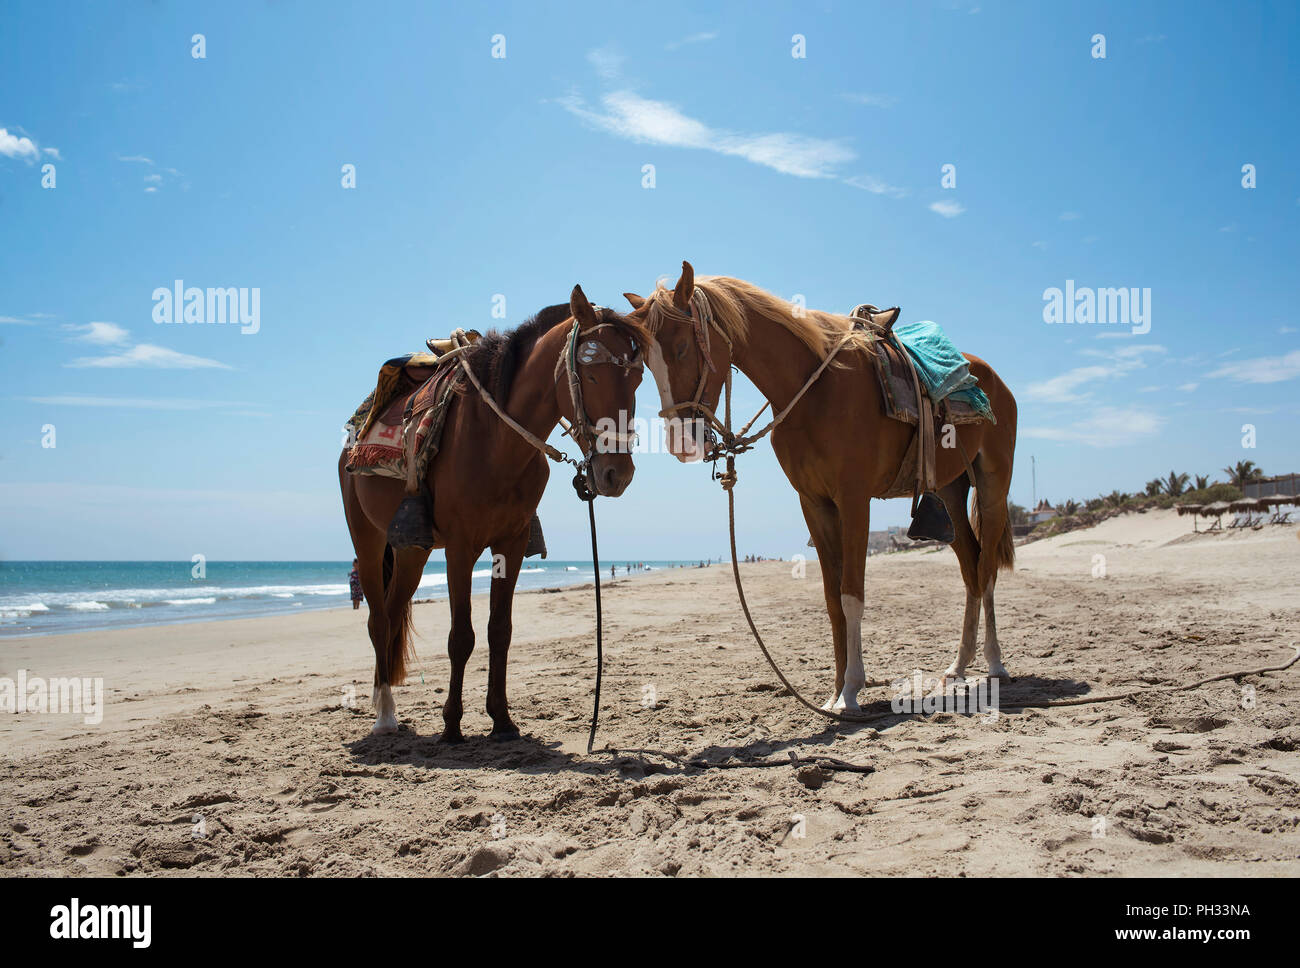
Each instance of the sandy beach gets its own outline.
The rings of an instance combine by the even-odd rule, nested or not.
[[[446,602],[416,605],[418,659],[408,685],[394,690],[402,732],[370,738],[372,658],[363,609],[0,641],[0,675],[104,677],[106,708],[98,726],[71,715],[0,716],[0,866],[7,875],[147,874],[234,875],[1268,875],[1300,875],[1300,668],[1215,683],[1190,692],[1160,693],[1154,688],[1287,661],[1300,637],[1300,543],[1295,525],[1197,536],[1172,512],[1148,512],[1023,546],[997,588],[1003,656],[1015,680],[1001,690],[1001,702],[1151,689],[1132,701],[976,716],[889,717],[869,725],[829,727],[784,694],[753,644],[736,601],[729,565],[666,571],[606,585],[606,674],[598,744],[620,752],[584,754],[595,666],[590,588],[519,595],[509,679],[512,710],[525,738],[501,745],[486,739],[486,600],[475,599],[478,643],[466,681],[465,745],[438,743],[448,670]],[[864,652],[868,677],[891,682],[915,671],[938,676],[955,655],[963,597],[954,554],[945,549],[876,556],[868,560]],[[754,617],[793,681],[819,702],[830,692],[833,665],[816,562],[798,579],[787,562],[742,565]],[[855,773],[792,765],[705,770],[683,767],[680,759],[784,761],[791,750],[807,762],[821,754],[875,769]],[[887,714],[892,689],[878,685],[862,694],[863,709]]]

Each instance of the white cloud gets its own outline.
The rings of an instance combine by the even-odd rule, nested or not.
[[[1049,247],[1046,241],[1039,240],[1031,243],[1031,247],[1037,248],[1041,250],[1045,250]]]
[[[1029,384],[1025,391],[1027,399],[1052,403],[1065,403],[1085,399],[1088,394],[1078,394],[1077,390],[1087,384],[1107,379],[1113,375],[1113,368],[1102,366],[1087,366],[1076,368],[1044,381]]]
[[[26,318],[10,316],[0,316],[0,324],[11,325],[34,326],[40,323],[34,318]]]
[[[1083,355],[1104,360],[1103,364],[1092,364],[1071,369],[1055,377],[1028,385],[1025,392],[1027,399],[1048,403],[1067,403],[1085,400],[1091,395],[1090,391],[1078,392],[1085,387],[1129,374],[1146,366],[1143,357],[1149,354],[1162,354],[1166,352],[1166,348],[1158,344],[1130,344],[1106,351],[1091,349],[1081,351]]]
[[[67,324],[64,329],[77,333],[76,339],[98,345],[110,346],[123,344],[129,341],[129,335],[126,329],[113,323],[93,321],[85,325]]]
[[[120,353],[102,357],[79,358],[65,365],[78,368],[137,368],[188,369],[211,368],[230,369],[227,365],[217,361],[181,353],[167,348],[149,344],[140,344]]]
[[[34,141],[28,137],[10,133],[6,128],[0,127],[0,155],[19,160],[31,164],[40,158],[40,150]]]
[[[1080,219],[1082,217],[1079,213],[1071,211],[1062,212],[1057,218],[1061,221],[1072,221]]]
[[[609,48],[601,48],[588,51],[587,58],[600,76],[608,80],[619,76],[625,57],[614,50]]]
[[[666,50],[675,50],[684,46],[712,41],[718,37],[718,33],[713,31],[707,31],[705,32],[699,32],[669,43],[664,46]]]
[[[164,166],[157,166],[154,160],[146,156],[141,155],[123,156],[118,154],[117,159],[122,162],[143,164],[152,167],[160,167],[161,171],[174,178],[179,177],[183,174],[176,169]],[[144,175],[143,180],[146,186],[143,190],[147,193],[153,193],[159,191],[159,187],[165,183],[163,175],[155,172]]]
[[[1212,378],[1224,377],[1246,383],[1263,384],[1287,381],[1300,375],[1300,349],[1281,356],[1254,358],[1227,364],[1207,375]]]
[[[1278,328],[1278,333],[1284,335],[1293,333],[1297,332],[1297,328],[1288,325],[1284,325]]]
[[[906,190],[889,184],[873,175],[867,174],[862,174],[843,179],[845,183],[857,188],[876,194],[885,195],[889,197],[900,198],[907,194]]]
[[[1199,387],[1199,383],[1195,382],[1189,382],[1180,385],[1176,388],[1180,391],[1189,392],[1195,391]]]
[[[1084,419],[1060,426],[1029,427],[1020,431],[1023,436],[1031,438],[1081,443],[1089,446],[1102,447],[1132,443],[1157,433],[1164,424],[1163,418],[1144,410],[1101,406]]]
[[[960,203],[952,201],[937,201],[930,204],[929,209],[945,218],[953,218],[960,215],[966,211],[965,207]]]
[[[897,104],[898,100],[897,96],[871,93],[846,92],[841,94],[842,98],[854,103],[873,107],[890,108]]]
[[[737,157],[796,177],[815,178],[837,177],[837,166],[856,158],[855,152],[838,141],[782,132],[746,134],[717,129],[684,114],[672,104],[644,98],[627,89],[602,95],[600,109],[591,108],[578,96],[559,99],[560,106],[594,127],[635,142],[704,150]]]

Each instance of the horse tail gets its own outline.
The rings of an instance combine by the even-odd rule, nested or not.
[[[413,639],[412,599],[408,597],[402,606],[402,612],[391,632],[388,657],[389,683],[395,686],[405,684],[407,662],[415,658]],[[391,545],[385,545],[383,561],[383,578],[386,601],[395,566],[395,554]]]
[[[973,489],[971,497],[971,511],[970,516],[972,527],[979,543],[981,556],[990,555],[993,561],[988,573],[998,570],[1014,570],[1015,550],[1009,507],[1004,511],[1000,534],[996,536],[984,534],[984,523],[980,512],[978,491]]]

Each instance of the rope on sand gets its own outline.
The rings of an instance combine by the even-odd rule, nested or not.
[[[685,768],[702,769],[738,769],[767,768],[788,766],[796,769],[811,765],[833,772],[873,773],[876,769],[873,765],[853,763],[832,757],[814,756],[802,761],[794,751],[787,751],[788,759],[771,758],[767,759],[713,762],[697,757],[688,757],[656,750],[638,749],[618,749],[607,747],[596,753],[607,753],[616,757],[621,754],[648,754],[672,761]],[[1173,693],[1190,691],[1214,682],[1288,670],[1300,660],[1300,647],[1292,643],[1295,653],[1289,660],[1281,664],[1221,673],[1188,684],[1151,687],[1095,697],[1084,697],[1056,700],[1042,700],[1008,703],[1003,709],[1054,708],[1116,702],[1154,693]],[[898,717],[908,718],[911,714],[890,712],[854,721],[857,723],[870,723]],[[869,685],[886,685],[886,682],[877,680]]]

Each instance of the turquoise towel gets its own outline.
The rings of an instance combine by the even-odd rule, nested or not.
[[[969,363],[937,324],[931,321],[921,321],[894,327],[892,331],[897,341],[913,358],[921,382],[936,405],[950,395],[965,402],[991,421],[996,422],[986,395],[969,369]]]

